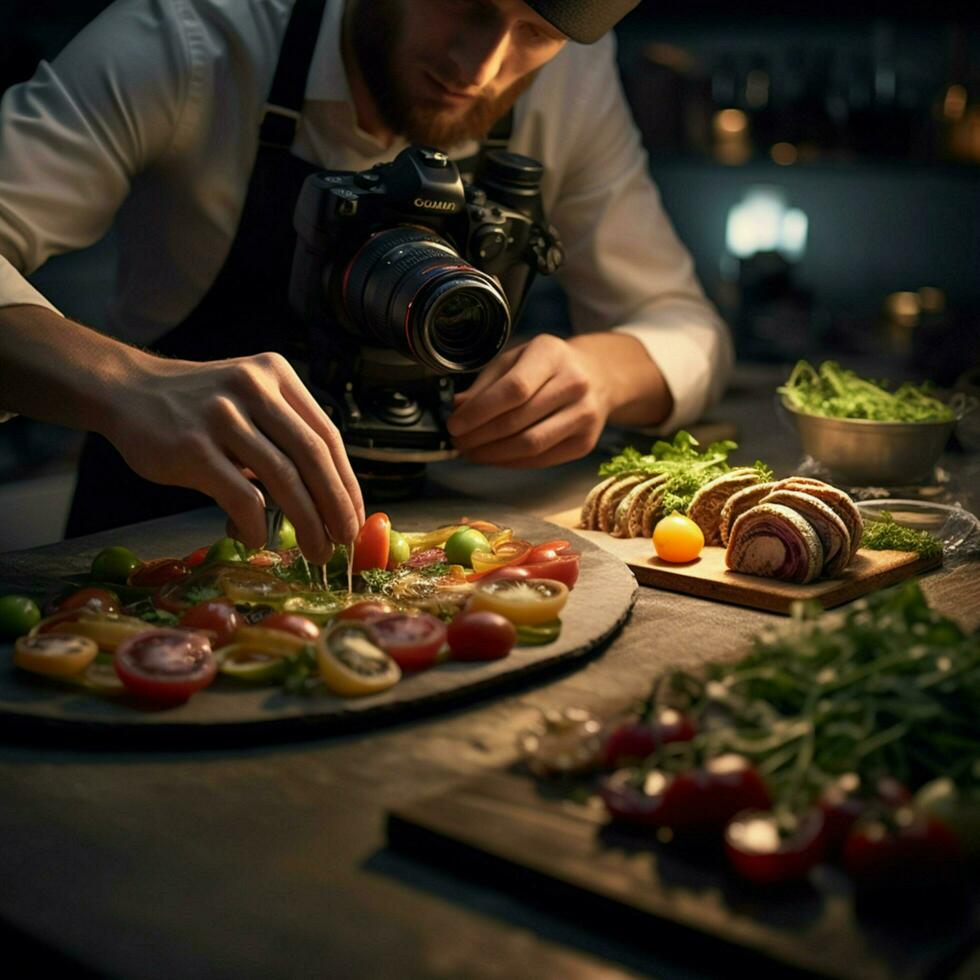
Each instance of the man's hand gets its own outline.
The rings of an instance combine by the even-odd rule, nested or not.
[[[199,490],[211,496],[226,511],[244,543],[257,548],[265,543],[266,529],[262,495],[248,477],[259,478],[296,527],[298,543],[308,559],[319,562],[328,560],[332,542],[352,541],[364,519],[362,496],[337,430],[283,357],[270,354],[205,363],[163,359],[112,339],[38,305],[0,307],[0,408],[106,435],[136,472],[152,481]]]
[[[457,448],[470,461],[519,468],[539,468],[566,462],[587,454],[596,444],[607,419],[626,424],[654,424],[669,415],[672,400],[661,373],[638,340],[625,334],[600,333],[577,336],[568,341],[544,333],[526,343],[507,350],[486,367],[469,389],[457,396],[456,408],[446,424]]]

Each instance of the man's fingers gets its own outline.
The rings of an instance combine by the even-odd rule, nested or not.
[[[195,488],[211,496],[228,517],[226,529],[230,536],[242,541],[250,548],[264,547],[266,537],[265,502],[261,491],[245,477],[233,463],[216,451],[207,457],[205,470],[206,476]]]
[[[550,465],[555,447],[568,441],[577,448],[577,455],[582,456],[591,449],[598,437],[599,427],[595,422],[595,418],[580,405],[575,404],[566,407],[515,435],[498,439],[465,453],[466,458],[473,462],[492,465],[541,467]]]

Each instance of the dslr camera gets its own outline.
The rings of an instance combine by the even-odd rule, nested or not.
[[[564,259],[558,235],[544,219],[540,195],[542,165],[531,158],[501,150],[487,151],[473,180],[465,183],[455,163],[442,150],[411,145],[392,161],[362,172],[324,171],[310,176],[303,185],[293,218],[297,236],[289,289],[290,305],[303,322],[312,388],[344,435],[347,452],[363,478],[402,480],[429,462],[455,456],[445,425],[457,386],[471,380],[506,344],[535,274],[552,274]]]

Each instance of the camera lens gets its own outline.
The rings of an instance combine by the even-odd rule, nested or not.
[[[449,244],[427,229],[403,226],[376,233],[352,259],[345,273],[343,292],[347,313],[363,338],[394,349],[439,373],[478,371],[500,351],[510,334],[511,324],[508,300],[496,280],[465,262]]]

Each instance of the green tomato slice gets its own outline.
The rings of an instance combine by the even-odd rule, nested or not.
[[[559,637],[561,630],[561,621],[557,618],[547,622],[535,625],[520,625],[516,627],[517,631],[516,645],[521,646],[535,646],[548,644],[555,641]]]
[[[277,655],[263,649],[258,649],[247,643],[234,643],[216,652],[219,662],[219,672],[239,680],[256,683],[278,681],[286,674],[287,660],[281,655]]]

